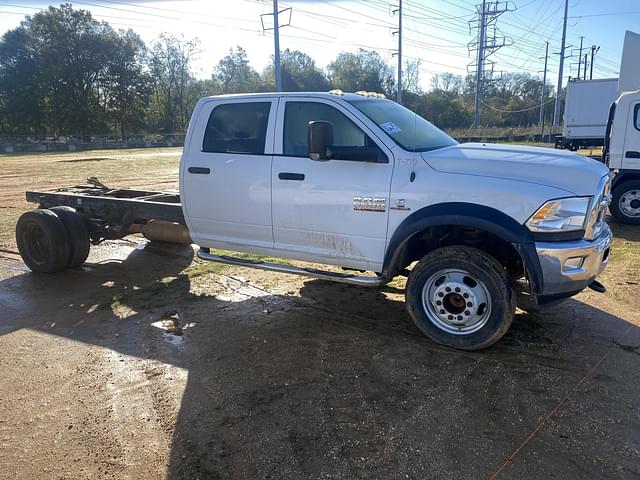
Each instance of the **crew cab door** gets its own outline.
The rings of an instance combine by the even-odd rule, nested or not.
[[[201,246],[242,250],[252,246],[271,249],[273,245],[271,214],[271,172],[273,136],[278,100],[270,98],[211,100],[200,109],[188,141],[181,165],[181,193],[186,220],[193,240]]]
[[[626,134],[624,139],[623,160],[622,167],[626,169],[640,170],[640,102],[633,102],[629,109],[629,118],[627,122]]]
[[[369,128],[339,103],[317,98],[281,98],[278,114],[272,174],[272,201],[274,246],[290,257],[323,262],[346,267],[380,271],[383,261],[386,237],[390,185],[393,167],[392,155]],[[307,156],[308,122],[320,120],[332,122],[334,134],[333,146],[373,146],[380,150],[379,162],[356,161],[338,158],[325,161],[312,160]]]

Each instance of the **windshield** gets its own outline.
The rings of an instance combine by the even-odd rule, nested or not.
[[[392,140],[406,150],[422,152],[433,150],[457,144],[458,142],[426,120],[408,109],[390,100],[374,99],[362,99],[346,100],[379,126]]]

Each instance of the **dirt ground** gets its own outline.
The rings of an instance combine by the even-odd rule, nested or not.
[[[380,291],[196,261],[190,248],[156,246],[135,238],[96,246],[86,266],[54,275],[31,274],[15,254],[9,238],[0,257],[0,479],[485,479],[640,479],[640,312],[636,306],[640,290],[640,229],[613,224],[616,239],[610,265],[602,280],[610,289],[605,295],[587,291],[559,306],[539,313],[519,312],[510,331],[497,345],[483,352],[469,353],[439,347],[420,335],[405,312],[401,281]]]

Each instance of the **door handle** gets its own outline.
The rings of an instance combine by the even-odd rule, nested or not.
[[[625,155],[625,158],[640,158],[640,152],[636,151],[627,151]]]
[[[305,177],[305,175],[300,173],[282,172],[278,173],[278,178],[281,180],[289,180],[300,181],[304,181]]]
[[[209,174],[210,172],[210,168],[204,167],[189,167],[188,170],[189,173],[196,174]]]

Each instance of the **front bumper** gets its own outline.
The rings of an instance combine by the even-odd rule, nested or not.
[[[558,297],[574,295],[588,286],[606,267],[613,237],[609,226],[605,224],[598,238],[591,240],[580,240],[565,242],[536,242],[535,246],[541,266],[543,281],[543,292],[537,292],[540,297]]]

